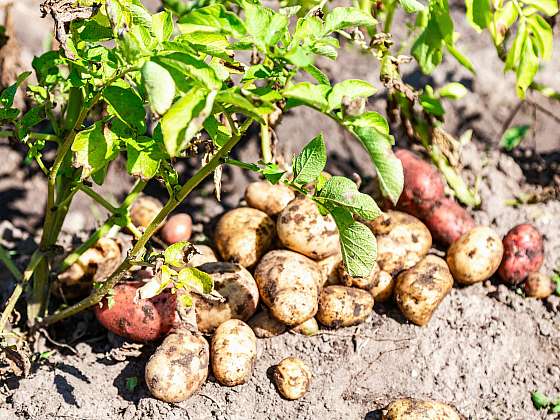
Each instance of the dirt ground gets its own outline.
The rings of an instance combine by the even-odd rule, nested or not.
[[[257,362],[250,382],[234,388],[222,387],[211,377],[196,396],[181,404],[165,404],[150,397],[143,381],[144,364],[156,347],[127,343],[104,330],[90,313],[83,313],[50,331],[53,340],[69,342],[71,350],[39,342],[40,348],[57,350],[49,359],[35,365],[27,379],[9,378],[0,384],[0,419],[233,419],[379,419],[381,408],[398,396],[435,398],[455,404],[463,415],[472,419],[521,419],[554,418],[534,409],[529,394],[537,389],[550,396],[560,396],[560,297],[553,296],[543,302],[522,297],[493,280],[467,288],[454,288],[438,309],[428,326],[421,328],[408,324],[392,304],[376,305],[374,312],[362,326],[327,332],[309,338],[287,333],[275,338],[259,340]],[[529,98],[542,108],[524,104],[511,123],[532,123],[534,129],[519,151],[509,156],[496,150],[505,121],[517,104],[511,75],[504,75],[487,36],[472,32],[461,18],[459,5],[453,9],[462,50],[472,59],[479,73],[476,79],[449,59],[428,79],[411,66],[403,69],[407,81],[417,86],[427,82],[435,86],[460,79],[471,91],[463,100],[448,104],[447,129],[457,136],[472,128],[474,140],[463,151],[464,174],[471,180],[478,175],[483,205],[474,214],[478,222],[491,225],[502,235],[519,222],[533,222],[545,236],[546,260],[542,271],[549,272],[560,265],[560,200],[556,199],[514,207],[505,204],[521,192],[541,192],[560,183],[560,123],[548,114],[560,115],[560,105],[534,95]],[[44,178],[35,168],[23,166],[23,149],[0,138],[0,236],[17,251],[22,265],[34,246],[43,211]],[[339,128],[310,110],[301,109],[285,117],[277,132],[287,157],[320,131],[325,133],[329,155],[329,170],[334,173],[375,175],[366,154]],[[208,182],[183,206],[193,217],[198,238],[210,234],[214,218],[226,209],[238,204],[249,178],[239,171],[225,171],[223,203],[216,203]],[[314,378],[310,391],[299,401],[282,400],[269,379],[270,368],[287,356],[299,356],[311,366]],[[17,0],[14,14],[24,61],[40,53],[49,22],[39,19],[38,1]],[[345,48],[338,63],[321,60],[321,67],[334,82],[347,78],[363,78],[377,85],[374,60]],[[64,236],[76,240],[103,220],[103,212],[83,197],[72,206]],[[560,39],[557,28],[554,59],[542,69],[538,79],[560,91]],[[121,165],[116,163],[103,191],[119,199],[130,184]],[[257,157],[256,141],[252,137],[236,152],[239,158],[254,161]],[[0,269],[0,297],[4,300],[13,284],[5,271]],[[370,108],[384,113],[385,99],[382,91],[370,101]],[[148,188],[150,194],[164,196],[156,182]],[[180,162],[183,172],[187,175],[194,162]],[[138,378],[138,385],[131,391],[129,378]]]

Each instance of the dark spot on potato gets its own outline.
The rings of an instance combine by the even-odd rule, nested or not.
[[[472,258],[476,255],[477,251],[477,250],[478,249],[474,248],[472,249],[467,253],[468,257]]]
[[[418,243],[419,239],[417,235],[416,234],[412,234],[411,237],[412,242],[414,243]]]
[[[296,224],[300,224],[305,220],[305,216],[300,214],[296,214],[294,217],[294,221]]]
[[[151,321],[155,320],[154,312],[154,308],[152,304],[148,303],[146,303],[141,307],[142,311],[144,314],[144,320],[142,321],[146,322],[147,320]]]

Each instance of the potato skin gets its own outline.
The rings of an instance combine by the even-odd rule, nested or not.
[[[274,216],[280,213],[295,197],[295,192],[283,184],[273,184],[268,181],[264,180],[249,184],[245,192],[245,198],[248,206],[262,211],[270,216]]]
[[[308,366],[302,361],[295,357],[289,357],[284,359],[274,368],[273,375],[273,380],[279,393],[286,399],[291,400],[295,400],[303,397],[309,388],[311,383],[312,375]]]
[[[157,340],[168,333],[174,325],[175,321],[176,295],[166,291],[150,299],[141,299],[134,303],[136,292],[145,283],[141,282],[119,283],[113,290],[113,304],[110,309],[106,298],[102,302],[102,306],[96,305],[95,310],[96,317],[101,324],[112,332],[127,339],[139,342],[145,342]]]
[[[237,263],[244,267],[249,268],[256,264],[272,243],[274,235],[274,222],[267,214],[257,209],[244,207],[231,210],[224,214],[220,219],[216,227],[215,234],[215,242],[218,250],[223,259],[229,262]]]
[[[388,273],[384,271],[379,271],[377,278],[377,285],[369,290],[373,297],[375,302],[386,302],[392,297],[395,285],[395,279]]]
[[[523,289],[526,296],[535,298],[540,299],[544,299],[550,296],[555,291],[556,287],[550,276],[538,272],[529,274],[523,285]]]
[[[256,339],[255,335],[250,327],[242,321],[236,319],[232,319],[221,324],[216,330],[211,342],[211,364],[214,375],[220,384],[227,386],[234,386],[246,383],[250,379],[256,358]]]
[[[197,254],[193,255],[186,266],[193,267],[197,267],[206,263],[217,262],[216,256],[212,248],[206,245],[199,245],[197,244],[192,246],[197,250]]]
[[[366,277],[354,277],[349,274],[346,270],[343,262],[341,261],[338,266],[339,276],[340,280],[340,284],[349,287],[354,287],[365,290],[370,290],[374,288],[377,284],[378,275],[380,271],[378,264],[374,262],[374,266],[370,275]]]
[[[430,213],[436,201],[444,197],[444,185],[441,176],[436,167],[428,163],[412,152],[405,149],[399,149],[394,153],[403,165],[404,177],[404,187],[396,208],[420,218]]]
[[[435,204],[429,215],[426,216],[424,220],[434,239],[447,247],[470,230],[475,227],[475,222],[471,215],[466,210],[453,200],[447,198],[443,198]]]
[[[538,271],[542,265],[544,258],[544,251],[543,238],[540,232],[531,224],[520,224],[511,229],[505,236],[503,240],[504,255],[499,268],[498,273],[505,283],[511,285],[516,285],[523,281],[530,273]]]
[[[275,250],[265,254],[255,269],[255,277],[262,300],[268,307],[272,315],[280,321],[290,326],[299,325],[316,314],[317,310],[318,298],[321,281],[321,274],[316,262],[300,254],[286,250]]]
[[[139,228],[147,228],[152,221],[161,210],[163,206],[160,201],[153,197],[144,195],[140,195],[133,203],[130,208],[130,217],[133,224]]]
[[[346,327],[356,325],[364,321],[373,310],[374,300],[370,293],[366,291],[349,287],[337,285],[325,287],[320,295],[319,304],[319,309],[316,316],[317,320],[323,325],[330,328],[335,328]]]
[[[285,332],[288,328],[288,326],[274,318],[270,313],[268,309],[263,308],[262,310],[252,317],[248,322],[253,331],[258,338],[269,338],[277,336]]]
[[[377,262],[380,269],[392,275],[394,275],[413,266],[427,254],[432,244],[432,238],[430,233],[426,226],[417,218],[408,214],[397,211],[388,211],[367,224],[370,228],[376,237],[377,243]]]
[[[503,247],[502,242],[499,237],[491,228],[484,226],[479,226],[474,228],[462,236],[450,246],[447,255],[447,263],[454,278],[460,284],[468,285],[483,281],[489,278],[495,273],[499,266],[503,255]]]
[[[441,402],[430,400],[418,400],[410,398],[403,398],[391,402],[385,409],[382,420],[463,420],[464,418],[455,408],[447,404]]]
[[[449,292],[453,285],[453,279],[445,261],[443,259],[433,255],[428,255],[414,267],[399,274],[395,286],[394,294],[396,302],[404,316],[410,321],[420,326],[424,326],[428,323],[437,307]]]
[[[208,342],[198,333],[182,329],[168,335],[149,360],[145,369],[145,378],[149,391],[155,398],[167,402],[180,402],[186,400],[203,385],[208,375],[209,357],[209,349]]]
[[[340,248],[338,231],[335,222],[331,215],[323,216],[320,214],[316,204],[310,199],[303,197],[298,197],[290,202],[279,215],[277,221],[277,231],[278,237],[283,245],[287,248],[294,251],[316,260],[320,260],[337,253]]]
[[[319,327],[316,319],[315,318],[311,318],[306,321],[296,326],[291,329],[291,332],[301,334],[307,336],[312,336],[318,333],[319,331]]]
[[[198,269],[209,274],[214,282],[214,290],[224,298],[225,302],[211,300],[202,296],[193,294],[192,298],[195,305],[198,329],[205,334],[212,333],[220,325],[226,321],[232,319],[248,320],[256,311],[259,299],[259,291],[253,276],[244,268],[238,264],[221,262],[211,262],[198,266]]]
[[[189,214],[183,213],[179,213],[170,217],[160,231],[161,238],[168,244],[172,244],[183,241],[187,241],[190,239],[192,232],[192,220]]]
[[[322,286],[324,287],[330,285],[340,284],[339,269],[339,265],[342,260],[342,254],[338,253],[318,261],[317,262],[321,271],[322,279]]]

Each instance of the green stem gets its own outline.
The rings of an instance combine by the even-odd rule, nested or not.
[[[50,134],[39,133],[33,132],[29,132],[31,133],[28,133],[29,138],[37,140],[43,140],[58,143],[60,142],[60,140],[56,135]],[[11,130],[0,130],[0,138],[12,137],[16,137],[15,131]]]
[[[560,92],[556,91],[553,89],[541,83],[536,82],[532,82],[529,88],[540,93],[544,96],[548,98],[560,101]]]
[[[82,183],[77,184],[77,189],[85,193],[95,201],[106,209],[113,214],[118,214],[119,209],[110,203],[103,197],[98,193],[91,188],[87,186]]]
[[[388,5],[386,17],[384,24],[383,32],[386,33],[390,33],[393,21],[397,3],[396,1],[393,1]]]
[[[17,279],[21,279],[22,275],[21,273],[11,258],[7,250],[1,245],[0,246],[0,262],[2,262],[10,272],[16,280]]]
[[[273,158],[271,146],[271,134],[268,122],[260,125],[261,145],[262,158],[265,163],[269,163],[272,162]]]

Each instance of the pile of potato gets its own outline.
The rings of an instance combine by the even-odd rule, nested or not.
[[[112,332],[135,341],[144,342],[165,338],[146,366],[146,382],[152,395],[164,401],[175,402],[186,400],[204,383],[210,370],[218,382],[226,387],[247,383],[251,376],[257,353],[257,338],[269,338],[289,331],[309,336],[316,334],[322,326],[328,328],[348,327],[364,322],[372,312],[376,302],[386,302],[393,299],[405,317],[418,326],[426,325],[455,283],[469,285],[489,279],[497,270],[507,284],[517,285],[524,281],[526,295],[540,297],[550,294],[542,275],[537,273],[543,261],[543,241],[538,231],[530,225],[521,225],[511,230],[503,240],[489,227],[477,226],[467,211],[444,195],[444,184],[436,169],[407,150],[399,150],[397,154],[404,166],[405,188],[395,210],[390,209],[375,220],[365,222],[375,235],[377,242],[377,263],[369,276],[356,278],[347,273],[342,261],[336,224],[330,215],[322,216],[314,202],[282,185],[273,185],[264,180],[250,184],[245,195],[246,206],[223,213],[216,226],[214,236],[215,251],[206,245],[195,245],[198,253],[185,264],[199,269],[213,277],[215,291],[212,296],[192,293],[193,305],[188,323],[178,313],[177,296],[168,289],[151,299],[139,299],[137,291],[145,282],[138,277],[150,278],[152,274],[145,270],[131,274],[135,281],[120,284],[114,290],[111,306],[107,299],[95,310],[98,320]],[[288,357],[275,366],[272,378],[280,394],[287,399],[301,398],[310,386],[312,375],[305,363],[294,357]],[[187,214],[172,216],[160,231],[160,236],[167,244],[190,239],[192,223]],[[150,199],[148,206],[135,205],[132,221],[141,229],[147,226],[161,206]],[[445,259],[430,253],[433,238],[449,248]],[[392,413],[385,418],[405,418]]]

